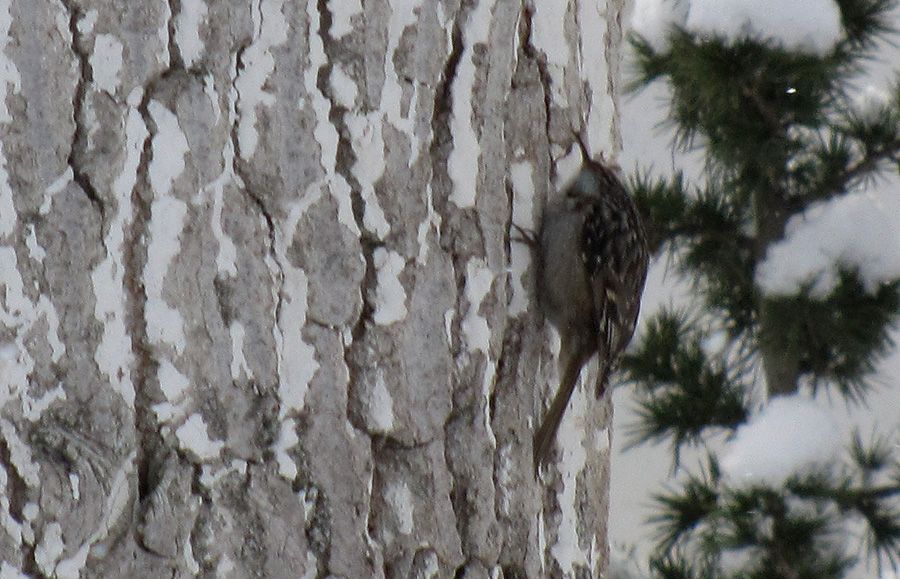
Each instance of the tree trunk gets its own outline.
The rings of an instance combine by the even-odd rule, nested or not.
[[[772,303],[763,295],[758,295],[757,304],[759,319],[759,348],[766,380],[766,393],[768,397],[790,395],[796,393],[800,385],[800,364],[796,343],[799,337],[785,334],[783,328],[779,327],[778,313],[774,311]],[[784,237],[785,228],[789,214],[785,202],[787,195],[779,185],[777,177],[772,177],[773,184],[771,190],[755,192],[754,201],[754,210],[757,223],[755,258],[756,265],[763,262],[770,247]]]
[[[558,378],[549,332],[534,309],[527,247],[509,241],[509,220],[533,229],[545,200],[578,157],[568,154],[572,131],[585,124],[595,150],[614,154],[620,145],[617,123],[622,0],[525,4],[511,1],[195,0],[2,0],[0,4],[0,91],[0,459],[0,575],[63,577],[490,577],[599,576],[605,571],[610,407],[580,390],[562,426],[558,465],[535,482],[531,462],[531,435]]]

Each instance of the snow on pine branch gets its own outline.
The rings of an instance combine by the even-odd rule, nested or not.
[[[738,486],[760,484],[776,487],[783,485],[792,475],[805,473],[833,462],[841,449],[841,435],[835,418],[829,410],[813,400],[799,394],[775,398],[760,412],[739,428],[733,440],[728,444],[721,462],[722,472],[731,483]]]
[[[718,36],[732,42],[747,38],[772,42],[788,50],[795,50],[823,55],[829,53],[842,38],[841,15],[837,4],[831,0],[637,0],[632,19],[633,29],[648,41],[657,52],[665,51],[668,33],[672,25],[682,26],[687,30],[701,36]]]
[[[825,298],[836,288],[841,269],[858,271],[867,292],[874,293],[880,284],[900,278],[900,198],[894,190],[879,192],[863,192],[851,193],[835,200],[814,204],[803,213],[792,218],[786,225],[785,239],[771,246],[764,261],[756,269],[756,282],[764,293],[773,296],[787,296],[797,294],[804,285],[811,285],[811,295],[815,298]]]

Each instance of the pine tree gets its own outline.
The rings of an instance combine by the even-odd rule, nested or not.
[[[636,34],[633,38],[638,73],[634,90],[665,80],[672,94],[669,115],[679,148],[703,150],[705,161],[702,183],[689,183],[680,173],[663,180],[639,173],[631,182],[656,253],[667,252],[681,275],[692,282],[697,301],[686,308],[664,308],[649,318],[622,366],[636,390],[640,421],[633,434],[636,442],[671,441],[677,465],[679,450],[716,432],[735,433],[760,409],[752,404],[753,387],[764,384],[767,403],[805,391],[834,390],[850,401],[865,401],[877,361],[892,350],[891,332],[900,313],[900,275],[873,276],[848,258],[832,264],[833,279],[811,276],[789,292],[761,287],[760,274],[796,219],[846,200],[878,182],[878,177],[900,174],[900,82],[895,83],[890,97],[864,107],[854,95],[854,84],[879,40],[890,36],[893,0],[837,0],[843,34],[828,50],[799,50],[762,35],[703,35],[675,21],[662,44]],[[650,567],[657,578],[842,578],[862,557],[875,569],[900,563],[900,448],[886,436],[865,442],[859,437],[847,442],[844,459],[791,474],[782,480],[737,484],[722,473],[722,458],[709,450],[702,472],[688,474],[678,489],[656,496],[659,543]],[[864,549],[859,550],[847,528],[855,529]]]

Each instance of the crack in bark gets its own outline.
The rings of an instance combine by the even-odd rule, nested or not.
[[[168,0],[168,5],[170,14],[167,20],[167,49],[169,57],[169,69],[185,69],[184,61],[175,37],[175,18],[181,14],[182,8],[181,0]]]
[[[146,243],[152,214],[151,207],[153,194],[150,181],[149,168],[153,157],[152,144],[157,135],[157,128],[149,111],[149,103],[158,91],[160,85],[181,69],[172,66],[170,57],[169,66],[145,82],[140,102],[137,108],[147,131],[137,170],[137,177],[132,193],[133,217],[130,224],[128,242],[123,245],[124,280],[128,313],[128,325],[131,330],[132,350],[134,354],[135,422],[137,437],[136,462],[138,499],[143,506],[159,482],[159,466],[166,461],[165,445],[152,410],[154,399],[149,390],[159,363],[153,357],[153,349],[149,339],[146,316],[147,295],[143,279],[143,272],[148,259]],[[166,23],[168,33],[167,46],[172,43],[173,17],[170,6],[170,13]],[[143,517],[143,512],[139,509],[138,516]],[[139,539],[137,544],[144,548]]]
[[[374,251],[385,244],[365,229],[364,222],[365,202],[361,193],[362,186],[350,171],[341,172],[341,167],[350,167],[356,158],[348,136],[348,129],[343,119],[348,110],[334,99],[329,81],[335,58],[335,48],[329,32],[333,19],[327,0],[316,0],[320,26],[316,32],[321,39],[326,57],[325,64],[318,69],[316,80],[316,88],[329,103],[329,122],[335,127],[338,137],[335,172],[343,177],[351,189],[351,208],[356,225],[360,232],[360,245],[365,265],[365,269],[360,285],[360,298],[362,304],[358,318],[350,329],[352,340],[352,345],[344,350],[344,362],[349,374],[346,416],[352,428],[372,439],[372,434],[367,430],[365,418],[353,409],[353,402],[358,399],[354,392],[361,373],[360,364],[354,359],[358,348],[372,322],[375,309],[369,298],[377,284]]]
[[[74,130],[67,159],[67,163],[73,174],[73,180],[83,192],[89,201],[98,211],[100,215],[100,239],[105,249],[105,239],[103,234],[106,224],[106,208],[103,199],[82,165],[83,159],[86,155],[86,146],[88,131],[83,118],[86,105],[87,92],[89,87],[93,82],[93,73],[88,54],[80,45],[80,34],[78,30],[78,24],[84,15],[82,10],[71,0],[62,0],[63,6],[68,13],[68,27],[72,38],[71,48],[78,62],[78,78],[73,99],[73,118]]]
[[[547,139],[547,152],[549,163],[550,179],[552,183],[556,176],[556,167],[550,151],[551,131],[552,95],[551,89],[552,81],[545,57],[540,54],[533,42],[533,26],[534,8],[526,4],[523,8],[522,26],[520,33],[520,45],[525,56],[537,66],[544,104],[545,122],[545,131]]]
[[[192,463],[191,493],[201,499],[196,508],[191,527],[187,537],[187,542],[191,545],[192,553],[195,554],[207,552],[208,545],[205,545],[203,539],[197,532],[201,524],[201,516],[205,510],[210,512],[211,508],[210,505],[215,504],[213,497],[209,489],[200,481],[203,473],[202,464],[198,463]],[[202,570],[212,571],[210,564],[203,558],[199,561],[195,560]]]
[[[446,162],[450,152],[446,150],[448,145],[452,142],[449,119],[452,112],[452,87],[455,80],[462,55],[464,51],[460,19],[458,14],[453,23],[447,60],[441,74],[441,78],[435,90],[435,97],[432,112],[431,128],[432,132],[432,142],[430,148],[430,153],[432,160],[432,172],[437,167],[443,167],[443,176],[447,178]]]
[[[123,245],[124,283],[127,289],[126,300],[128,304],[129,322],[134,356],[135,416],[138,443],[136,453],[138,488],[138,498],[142,501],[149,496],[158,481],[151,480],[153,458],[162,444],[151,410],[153,400],[148,391],[148,385],[157,366],[148,337],[146,314],[147,295],[142,276],[147,260],[147,248],[144,242],[147,238],[151,213],[151,200],[144,192],[150,189],[149,165],[152,159],[152,143],[156,135],[156,127],[148,111],[154,80],[146,88],[138,109],[147,130],[137,170],[137,178],[132,193],[133,217],[130,224],[129,241]]]
[[[329,80],[336,57],[334,42],[330,35],[333,19],[327,0],[317,0],[316,7],[319,19],[317,33],[322,43],[326,59],[325,64],[319,67],[316,78],[316,88],[329,105],[329,121],[334,127],[338,137],[334,172],[341,175],[350,187],[351,195],[351,209],[357,228],[360,232],[360,248],[366,265],[360,285],[361,306],[359,316],[350,330],[352,342],[344,351],[343,358],[348,374],[345,416],[352,429],[368,438],[372,472],[365,522],[366,535],[371,538],[371,522],[373,498],[378,487],[378,475],[375,458],[378,452],[377,439],[366,427],[365,418],[354,411],[354,402],[359,399],[355,389],[360,382],[361,368],[355,357],[373,319],[375,309],[369,298],[377,283],[374,255],[375,249],[384,244],[367,232],[364,226],[365,203],[362,196],[361,185],[349,170],[342,172],[342,168],[351,166],[356,159],[348,134],[348,130],[344,118],[348,110],[336,101],[332,94]],[[327,557],[331,547],[330,535],[326,535],[327,547],[318,558],[320,574],[331,570]],[[371,550],[371,540],[369,540],[367,559],[374,564],[378,557]],[[316,538],[312,533],[316,528],[307,526],[307,539]],[[330,521],[319,521],[319,525],[327,523],[328,527],[319,530],[330,534]]]
[[[170,66],[147,81],[137,109],[147,130],[137,170],[137,178],[132,193],[133,216],[123,250],[124,279],[134,358],[135,419],[138,442],[135,454],[139,507],[134,513],[141,520],[152,505],[149,499],[157,489],[168,460],[181,460],[180,453],[167,448],[152,408],[157,399],[151,391],[158,365],[148,333],[146,315],[147,295],[143,277],[148,257],[147,243],[152,212],[153,193],[149,172],[153,156],[152,145],[158,134],[158,128],[149,111],[149,103],[160,90],[160,85],[177,74],[191,72]],[[153,550],[144,545],[139,533],[135,535],[136,545],[150,554]],[[197,520],[196,516],[188,541],[196,530]],[[142,528],[139,521],[135,529]]]
[[[432,139],[429,149],[432,170],[431,181],[438,186],[432,186],[432,203],[437,214],[446,213],[449,196],[445,193],[450,179],[447,168],[452,138],[450,127],[450,117],[452,113],[452,88],[464,50],[460,15],[462,11],[462,6],[454,19],[450,37],[450,44],[445,64],[435,90],[435,96],[432,110],[431,129]],[[452,331],[449,346],[451,356],[455,359],[459,352],[454,349],[453,337],[458,336],[458,331]],[[459,288],[458,266],[455,259],[451,259],[454,277]],[[436,230],[438,246],[443,247],[442,241],[444,227]],[[454,316],[454,324],[458,330],[459,316]]]
[[[453,141],[450,126],[453,104],[452,90],[464,51],[462,23],[464,7],[461,3],[459,10],[454,16],[447,56],[440,78],[436,86],[432,111],[431,126],[432,139],[429,149],[432,173],[431,180],[434,185],[432,202],[437,213],[442,214],[446,212],[449,199],[450,180],[447,165]],[[464,528],[459,504],[460,498],[459,480],[455,473],[452,460],[446,447],[446,441],[450,440],[450,432],[454,424],[461,416],[454,397],[451,392],[450,401],[450,410],[443,424],[443,457],[450,485],[450,505],[453,512],[454,529],[462,542]],[[459,288],[463,282],[457,262],[458,257],[454,253],[450,260],[456,287]],[[449,335],[457,337],[460,320],[457,314],[452,321],[455,328]],[[458,355],[451,338],[448,348],[453,359],[457,359]],[[437,230],[438,244],[442,248],[442,230]]]
[[[250,201],[262,217],[266,225],[268,244],[268,254],[277,269],[277,276],[272,276],[276,299],[273,324],[283,336],[280,323],[284,299],[284,287],[285,271],[277,252],[277,231],[275,221],[262,196],[255,192],[250,185],[252,181],[240,161],[242,159],[238,127],[240,115],[239,108],[242,96],[238,88],[238,82],[245,67],[244,55],[253,43],[253,39],[249,38],[240,43],[235,54],[234,76],[231,80],[231,89],[235,96],[235,102],[229,104],[234,107],[235,115],[230,130],[230,137],[234,151],[231,170],[235,176],[239,179],[238,188]],[[276,370],[274,387],[276,392],[280,391],[281,381],[281,373]],[[274,359],[279,360],[278,345],[274,344]]]
[[[9,500],[9,504],[8,511],[10,515],[16,522],[21,523],[25,520],[23,509],[26,503],[28,485],[18,472],[15,466],[12,462],[10,449],[8,443],[4,438],[0,438],[0,465],[6,472],[6,476],[7,486],[5,494]]]
[[[443,426],[444,437],[443,454],[450,484],[449,495],[450,506],[453,513],[454,527],[461,544],[465,544],[465,533],[467,526],[465,512],[465,488],[461,486],[461,478],[456,472],[453,461],[447,448],[447,441],[452,440],[451,430],[458,420],[464,419],[451,395],[451,409]]]

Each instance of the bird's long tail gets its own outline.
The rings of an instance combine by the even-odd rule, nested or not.
[[[546,464],[550,450],[556,437],[562,417],[565,411],[579,376],[582,362],[577,356],[572,356],[566,366],[560,382],[559,389],[550,407],[534,437],[533,448],[533,456],[535,475],[537,475],[541,465]]]

